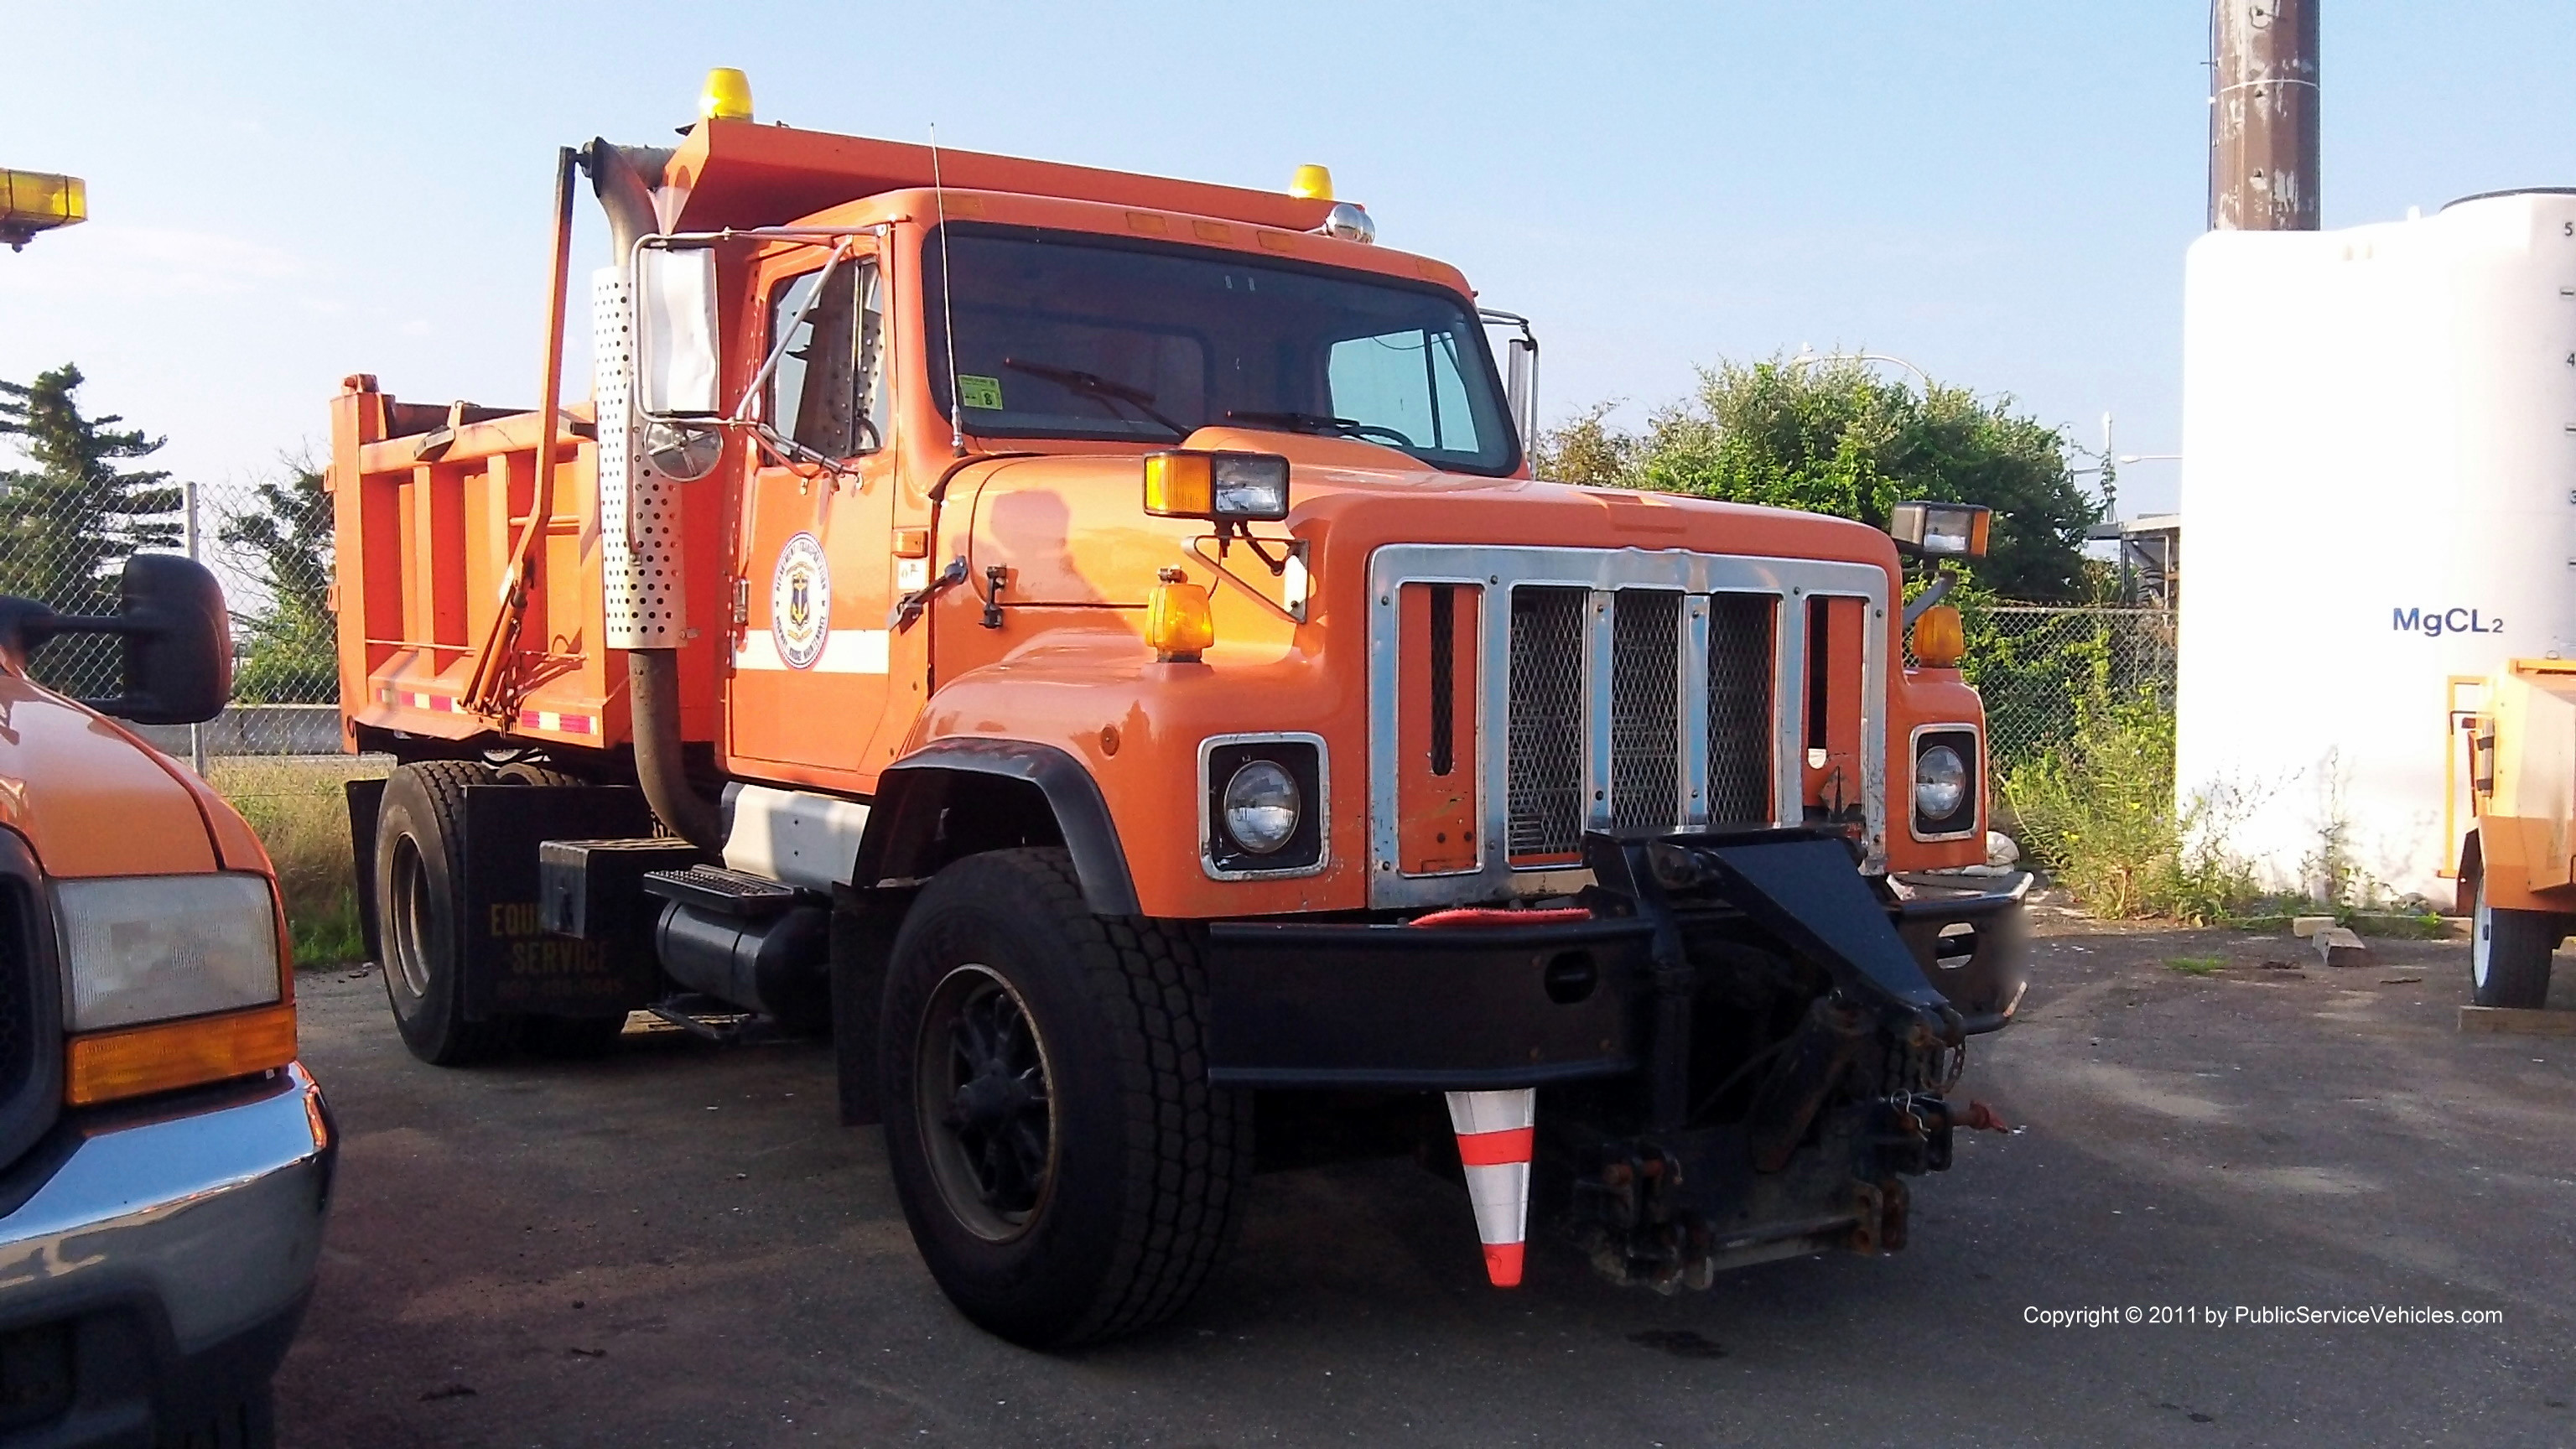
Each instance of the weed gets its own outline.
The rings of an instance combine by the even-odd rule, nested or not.
[[[2121,699],[2098,683],[2075,701],[2076,727],[2065,747],[2017,765],[2004,775],[2001,786],[2032,856],[2090,912],[2107,917],[2168,916],[2198,925],[2228,920],[2255,894],[2251,869],[2225,849],[2226,834],[2248,807],[2235,793],[2197,795],[2179,811],[2174,804],[2175,719],[2163,700],[2149,693]]]
[[[2226,963],[2222,957],[2178,957],[2170,959],[2165,963],[2170,969],[2183,974],[2198,977],[2210,976],[2222,969]]]
[[[268,851],[286,909],[293,956],[300,965],[321,966],[355,959],[364,953],[357,913],[356,885],[343,783],[381,773],[382,766],[344,757],[292,758],[229,758],[210,761],[209,782],[239,810]]]

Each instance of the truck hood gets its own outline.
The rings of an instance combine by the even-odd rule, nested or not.
[[[1876,528],[1829,516],[1673,495],[1441,473],[1396,450],[1353,440],[1234,428],[1205,428],[1185,440],[1187,448],[1270,452],[1292,461],[1292,514],[1285,525],[1257,525],[1255,532],[1274,538],[1283,526],[1316,547],[1324,574],[1349,567],[1380,545],[1397,542],[1686,550],[1869,563],[1896,575],[1899,563],[1891,540]],[[989,566],[1007,567],[1010,601],[1030,605],[1137,605],[1145,600],[1161,567],[1187,562],[1192,541],[1212,532],[1205,521],[1155,518],[1141,512],[1141,471],[1133,454],[1012,459],[981,470],[970,527],[969,564],[979,580]]]
[[[0,673],[0,823],[28,839],[48,876],[61,877],[206,872],[219,867],[200,799],[159,755],[114,724],[13,674]]]

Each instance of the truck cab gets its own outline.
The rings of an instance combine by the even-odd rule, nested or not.
[[[1534,356],[1526,325],[1484,311],[1454,266],[1377,243],[1373,222],[1313,174],[1275,194],[798,130],[717,112],[669,153],[593,144],[574,156],[609,214],[615,255],[592,281],[593,398],[528,414],[404,404],[353,377],[335,410],[343,685],[350,742],[406,759],[365,817],[392,999],[407,1041],[431,1061],[475,1060],[531,1031],[604,1031],[671,988],[833,1030],[847,1119],[882,1123],[917,1243],[968,1316],[1015,1340],[1052,1346],[1132,1330],[1178,1309],[1214,1261],[1253,1167],[1333,1141],[1454,1140],[1493,1281],[1517,1283],[1530,1204],[1617,1279],[1673,1287],[1739,1261],[1904,1241],[1904,1174],[1945,1166],[1968,1037],[2007,1023],[2019,999],[2019,875],[1985,875],[1983,712],[1948,649],[1908,665],[1901,552],[1970,552],[1979,519],[1917,508],[1908,538],[1822,516],[1540,481],[1528,467],[1529,369],[1507,387],[1488,332]]]
[[[178,724],[211,718],[227,695],[231,655],[223,599],[211,575],[189,559],[143,554],[125,563],[116,615],[67,617],[31,600],[0,597],[0,1265],[0,1437],[26,1444],[270,1443],[269,1383],[304,1313],[318,1257],[336,1139],[319,1089],[300,1062],[285,921],[267,855],[240,816],[200,779],[117,723]],[[57,637],[104,633],[122,638],[125,688],[111,699],[73,700],[29,678],[28,661]]]

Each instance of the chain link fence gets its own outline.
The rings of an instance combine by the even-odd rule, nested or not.
[[[1987,714],[1990,752],[1998,777],[2016,765],[2063,745],[2075,732],[2079,700],[2091,697],[2156,700],[2170,711],[2175,695],[2178,654],[2174,612],[2163,608],[1996,605],[1972,622],[1964,672],[1981,693]]]
[[[235,652],[234,704],[215,720],[198,727],[144,727],[141,733],[181,758],[335,755],[340,747],[334,625],[329,609],[332,510],[314,466],[290,464],[270,479],[227,484],[142,486],[107,469],[97,479],[64,479],[55,472],[18,472],[0,490],[0,593],[35,599],[63,613],[114,613],[123,559],[135,551],[181,552],[202,560],[218,575],[231,612]],[[30,662],[30,673],[41,683],[75,697],[104,698],[122,690],[121,644],[113,636],[73,635],[45,644]]]
[[[331,503],[314,464],[291,463],[269,478],[247,482],[138,488],[113,474],[86,489],[23,473],[0,493],[0,592],[34,598],[65,612],[113,612],[121,559],[139,547],[188,552],[215,570],[232,610],[236,653],[234,704],[204,726],[148,729],[146,733],[171,753],[199,759],[331,755],[340,752],[334,624],[329,608],[332,532]],[[1999,773],[2063,743],[2074,733],[2078,700],[2104,690],[2116,697],[2173,700],[2177,637],[2171,610],[2134,607],[2065,607],[2005,604],[1986,607],[1971,617],[1966,675],[1985,697],[1993,759]],[[122,685],[118,642],[108,636],[68,636],[44,647],[31,666],[38,680],[77,697],[113,696]]]

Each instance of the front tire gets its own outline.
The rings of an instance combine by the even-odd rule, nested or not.
[[[436,1066],[463,1066],[491,1059],[511,1050],[520,1024],[516,1017],[468,1022],[463,1013],[462,948],[466,929],[462,910],[465,787],[490,782],[493,774],[479,763],[431,761],[397,767],[387,782],[378,814],[373,884],[388,999],[400,1036],[413,1055]]]
[[[2491,906],[2483,873],[2478,877],[2472,924],[2472,999],[2481,1007],[2537,1009],[2546,1003],[2554,950],[2568,932],[2568,918],[2555,913],[2499,908]]]
[[[1178,923],[1093,916],[1084,904],[1068,852],[1050,847],[973,855],[939,872],[912,907],[893,948],[881,1020],[879,1061],[890,1164],[909,1225],[934,1278],[966,1317],[999,1336],[1030,1347],[1058,1348],[1138,1331],[1178,1311],[1204,1281],[1229,1242],[1252,1165],[1251,1098],[1207,1085],[1203,1049],[1205,985],[1195,946]]]

